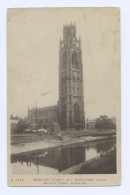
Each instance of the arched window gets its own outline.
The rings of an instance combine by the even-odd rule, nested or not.
[[[63,54],[63,68],[66,68],[67,62],[67,53],[65,51]]]
[[[74,51],[72,55],[72,64],[73,68],[78,69],[78,64],[77,53]]]
[[[79,123],[80,121],[80,108],[78,104],[76,102],[74,105],[74,121],[75,123]]]

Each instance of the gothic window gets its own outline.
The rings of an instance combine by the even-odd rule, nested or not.
[[[75,94],[75,86],[73,89],[73,93]]]
[[[65,51],[63,54],[63,68],[66,68],[67,60],[67,53]]]
[[[77,95],[81,95],[79,93],[79,88],[77,88]]]
[[[61,86],[61,92],[62,96],[66,95],[66,79],[62,78],[61,84],[62,88]]]
[[[73,68],[78,69],[78,64],[77,53],[74,51],[72,55],[72,64]]]
[[[69,80],[71,78],[71,74],[72,73],[68,72],[67,77]]]
[[[75,123],[79,123],[80,121],[80,108],[78,104],[76,102],[74,105],[74,121]]]

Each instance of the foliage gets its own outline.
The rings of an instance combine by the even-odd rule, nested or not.
[[[104,115],[102,117],[101,115],[98,119],[97,117],[95,127],[97,129],[116,129],[116,125],[113,121],[112,119],[105,115]]]
[[[21,119],[17,124],[16,133],[24,133],[26,129],[30,128],[30,124],[28,123],[26,123],[28,122]]]

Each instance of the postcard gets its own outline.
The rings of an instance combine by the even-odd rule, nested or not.
[[[10,8],[7,12],[7,63],[8,93],[7,97],[8,101],[8,186],[107,186],[120,185],[121,181],[121,108],[120,65],[120,9],[115,7],[105,7],[63,8]]]

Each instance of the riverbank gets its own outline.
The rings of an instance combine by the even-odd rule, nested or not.
[[[105,153],[101,154],[96,157],[91,159],[86,162],[83,162],[78,165],[75,166],[65,170],[59,173],[62,174],[116,174],[116,150],[117,149],[113,148]]]
[[[115,132],[113,131],[108,131],[103,133],[103,131],[98,133],[97,131],[91,131],[91,135],[88,131],[80,131],[78,132],[64,132],[62,133],[63,137],[63,140],[59,140],[55,139],[52,135],[40,136],[34,135],[30,136],[12,136],[11,139],[11,154],[17,154],[32,151],[34,150],[45,149],[53,147],[65,146],[68,145],[82,143],[90,141],[98,140],[107,139],[110,137],[115,136]]]
[[[34,134],[32,133],[24,133],[22,134],[12,134],[11,137],[11,145],[15,145],[29,143],[41,141],[44,141],[44,139],[49,140],[54,140],[54,134],[45,134],[41,136],[35,133]],[[114,130],[93,130],[89,131],[85,130],[82,130],[78,131],[61,131],[60,133],[63,137],[64,138],[68,137],[69,138],[76,138],[90,136],[94,137],[97,136],[95,137],[101,136],[99,137],[104,136],[109,136],[116,135],[116,131]]]

